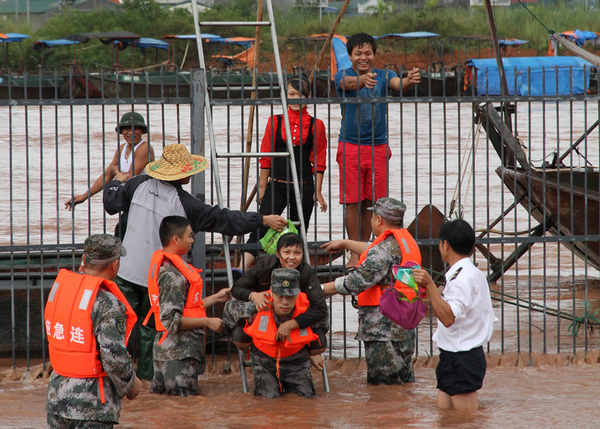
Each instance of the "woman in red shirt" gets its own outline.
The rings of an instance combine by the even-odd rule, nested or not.
[[[327,203],[322,194],[322,185],[326,162],[327,139],[324,122],[309,115],[306,105],[292,104],[287,107],[296,166],[300,187],[303,215],[307,229],[316,200],[323,212],[327,211]],[[264,157],[259,160],[260,171],[258,185],[259,215],[280,214],[289,204],[290,218],[294,221],[298,220],[297,210],[289,159],[285,157]],[[287,152],[286,137],[283,115],[269,117],[261,144],[260,152]],[[310,87],[305,75],[294,75],[288,79],[287,94],[289,100],[310,97]],[[266,233],[266,228],[262,228],[251,234],[248,243],[254,243]],[[257,251],[253,250],[245,254],[244,269],[254,262]]]

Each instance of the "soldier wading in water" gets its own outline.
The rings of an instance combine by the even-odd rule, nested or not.
[[[346,249],[360,255],[356,268],[344,276],[323,285],[324,294],[331,295],[338,293],[355,297],[359,311],[359,327],[356,339],[364,342],[367,367],[367,383],[372,384],[400,384],[414,381],[414,373],[412,359],[415,340],[415,330],[405,330],[379,312],[379,300],[385,287],[393,281],[392,266],[396,264],[402,265],[410,262],[421,265],[421,257],[419,249],[414,239],[407,230],[402,227],[404,214],[406,207],[402,202],[392,198],[385,197],[378,200],[372,208],[371,226],[376,238],[371,244],[350,240],[337,240],[322,245],[327,251]]]

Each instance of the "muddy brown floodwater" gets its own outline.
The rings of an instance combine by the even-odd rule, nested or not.
[[[299,428],[508,428],[597,428],[600,415],[600,389],[598,385],[598,351],[573,356],[532,354],[531,366],[525,366],[530,356],[511,354],[488,356],[488,371],[483,388],[480,392],[481,409],[469,418],[451,411],[440,411],[435,406],[435,372],[436,358],[418,359],[416,363],[416,383],[399,386],[367,386],[365,360],[350,359],[328,361],[331,393],[324,393],[320,374],[312,372],[318,395],[315,399],[305,399],[292,395],[269,400],[242,393],[238,368],[234,368],[231,374],[222,374],[223,362],[219,361],[201,377],[202,396],[184,398],[155,395],[146,391],[133,401],[124,400],[120,428],[158,428],[181,429],[208,428]],[[16,372],[6,369],[0,373],[0,428],[45,428],[46,381],[45,377],[29,380],[19,368]],[[37,375],[35,365],[30,375]]]

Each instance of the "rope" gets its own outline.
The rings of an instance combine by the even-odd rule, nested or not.
[[[551,34],[555,33],[555,31],[551,29],[548,28],[533,12],[531,12],[527,6],[520,1],[522,0],[518,0],[519,4],[539,23],[547,32]]]
[[[518,0],[519,4],[547,31],[550,35],[550,37],[560,43],[566,48],[572,52],[588,61],[597,67],[600,67],[600,57],[599,57],[584,49],[579,46],[566,38],[557,33],[553,30],[549,28],[532,12],[519,0]]]
[[[447,218],[451,218],[459,195],[459,187],[461,183],[466,183],[466,187],[462,192],[468,192],[470,184],[472,180],[473,165],[472,161],[474,152],[476,153],[480,138],[480,133],[482,125],[481,122],[478,122],[474,137],[471,141],[469,148],[466,152],[461,162],[462,164],[467,166],[463,171],[461,176],[457,182],[452,198],[450,212]],[[458,216],[462,218],[462,205],[458,209]]]

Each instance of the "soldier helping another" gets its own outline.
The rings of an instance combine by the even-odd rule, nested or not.
[[[367,367],[367,383],[372,384],[400,384],[414,381],[414,373],[412,360],[415,338],[415,330],[405,330],[379,312],[379,301],[385,288],[394,282],[392,266],[397,265],[421,264],[421,254],[414,239],[407,230],[402,227],[404,214],[406,207],[402,202],[392,198],[385,197],[378,200],[372,208],[371,227],[377,238],[371,243],[348,240],[337,240],[322,245],[327,251],[346,249],[360,255],[357,266],[347,274],[323,285],[324,294],[331,295],[338,293],[355,297],[358,308],[359,325],[357,339],[364,342]]]
[[[205,363],[203,348],[204,328],[220,332],[222,325],[221,318],[207,317],[206,309],[216,303],[229,300],[229,289],[225,288],[210,296],[202,298],[203,281],[199,272],[181,258],[189,252],[194,241],[192,228],[189,220],[181,216],[167,216],[160,223],[159,235],[164,248],[153,253],[148,276],[148,290],[151,307],[144,324],[153,313],[157,332],[154,342],[153,352],[154,362],[154,375],[151,386],[151,392],[183,396],[199,394],[198,375],[204,373]]]

